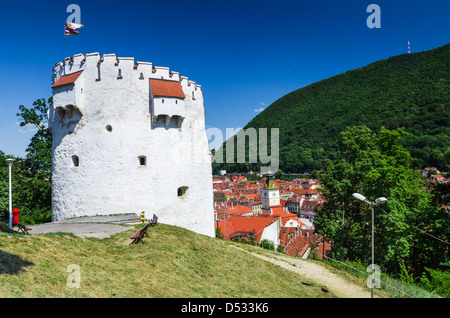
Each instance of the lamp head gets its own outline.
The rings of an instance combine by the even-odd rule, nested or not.
[[[353,193],[352,195],[356,198],[362,201],[366,201],[366,198],[362,195],[358,193]]]
[[[7,158],[9,159],[6,159],[6,162],[9,163],[7,164],[11,166],[14,161],[15,160],[11,158]]]
[[[375,205],[383,203],[387,201],[387,199],[383,197],[381,197],[375,200]]]
[[[374,204],[368,200],[367,199],[366,197],[358,193],[353,193],[352,195],[359,200],[360,200],[369,204]]]

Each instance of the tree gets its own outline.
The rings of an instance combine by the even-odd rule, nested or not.
[[[411,156],[399,143],[399,139],[406,134],[403,129],[389,130],[382,127],[377,135],[365,126],[356,126],[343,131],[338,142],[341,156],[335,162],[329,161],[322,179],[322,190],[326,201],[322,208],[318,210],[315,225],[316,231],[332,241],[333,253],[337,258],[360,262],[367,264],[371,262],[371,206],[352,197],[355,192],[361,193],[371,201],[383,196],[388,199],[385,205],[375,207],[375,263],[390,273],[400,273],[400,263],[404,262],[410,273],[412,269],[417,274],[424,270],[424,263],[418,264],[413,258],[422,252],[427,251],[427,263],[433,257],[437,262],[443,259],[442,248],[435,252],[429,250],[434,243],[423,239],[421,233],[408,225],[420,225],[425,230],[427,224],[435,224],[436,210],[432,203],[431,197],[423,188],[423,182],[416,170],[410,168]]]
[[[38,99],[34,101],[31,108],[20,105],[17,115],[21,121],[19,126],[33,125],[36,131],[26,150],[26,158],[15,158],[12,170],[13,204],[14,208],[19,208],[21,223],[35,224],[50,221],[51,217],[51,175],[52,153],[52,135],[48,127],[48,117],[47,115],[48,107],[52,105],[52,97],[46,99]],[[2,212],[0,216],[1,219],[7,219],[9,207],[5,206],[8,204],[8,169],[5,161],[6,157],[4,153],[0,151],[0,190],[0,208]]]
[[[283,175],[283,171],[280,169],[278,169],[274,176],[276,180],[277,179],[281,179]]]
[[[5,161],[6,158],[14,158],[15,160],[12,166],[12,173],[13,209],[17,207],[20,211],[20,222],[27,224],[34,224],[47,222],[51,220],[51,182],[38,176],[31,176],[24,159],[6,155],[0,151],[0,220],[7,221],[9,216],[9,183],[8,179],[9,171],[8,167]]]
[[[21,121],[20,124],[21,127],[31,125],[35,127],[36,131],[30,142],[27,149],[26,148],[27,153],[25,161],[25,167],[29,170],[31,175],[38,175],[45,178],[49,178],[51,175],[52,149],[52,135],[48,127],[48,117],[47,113],[48,109],[52,104],[52,96],[46,100],[44,98],[34,101],[31,108],[27,108],[23,105],[18,106],[20,111],[17,115]]]

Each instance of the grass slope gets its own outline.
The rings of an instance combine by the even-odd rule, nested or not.
[[[322,286],[273,264],[257,258],[249,256],[246,252],[230,247],[228,242],[203,236],[177,227],[162,224],[148,231],[149,237],[144,238],[145,244],[128,246],[129,238],[137,229],[131,229],[106,239],[84,239],[65,233],[30,235],[0,233],[0,297],[50,297],[67,298],[71,297],[108,298],[114,297],[203,298],[226,298],[231,297],[254,298],[292,297],[299,298],[308,298],[335,297],[333,293],[322,290]],[[81,281],[80,288],[67,288],[67,281],[72,272],[67,272],[67,267],[73,263],[80,267]]]

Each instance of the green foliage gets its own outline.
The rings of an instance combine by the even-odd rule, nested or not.
[[[405,134],[404,129],[389,130],[382,127],[377,135],[365,126],[356,126],[342,132],[338,143],[340,148],[341,158],[333,162],[329,161],[322,179],[322,190],[326,202],[317,212],[315,227],[318,233],[333,241],[333,256],[341,260],[357,261],[367,264],[371,262],[371,242],[372,210],[368,204],[354,198],[352,194],[356,192],[362,194],[371,202],[380,197],[385,197],[389,200],[383,205],[375,206],[375,263],[387,272],[404,278],[410,281],[413,276],[416,280],[424,272],[426,267],[441,270],[440,264],[445,260],[448,254],[448,246],[441,241],[448,241],[450,233],[450,219],[444,208],[435,204],[445,197],[445,191],[438,187],[442,192],[427,192],[423,181],[417,172],[410,168],[411,158],[409,154],[398,142]],[[430,233],[441,240],[430,238]]]
[[[446,268],[444,271],[431,269],[429,268],[425,268],[427,272],[421,279],[421,286],[428,290],[432,290],[443,296],[443,297],[450,298],[450,262],[447,261],[447,263],[443,264]]]
[[[256,235],[254,230],[253,230],[248,233],[238,233],[230,236],[229,239],[232,241],[241,242],[243,243],[254,244],[256,239]]]
[[[217,227],[215,230],[215,237],[220,239],[224,239],[224,236],[223,236],[221,228]]]
[[[316,243],[312,242],[309,247],[311,252],[310,251],[309,257],[310,259],[314,259],[316,255],[318,246]]]
[[[339,158],[338,136],[349,127],[364,125],[376,132],[383,126],[390,130],[403,127],[408,134],[403,134],[398,142],[415,158],[410,163],[415,169],[433,166],[441,170],[448,170],[450,159],[450,87],[449,83],[450,43],[442,47],[418,53],[402,55],[379,61],[358,69],[352,70],[318,82],[292,92],[280,98],[249,122],[244,128],[279,128],[280,132],[279,148],[280,168],[285,172],[296,173],[322,169],[325,161]],[[237,163],[223,164],[214,163],[213,166],[218,166],[230,172],[245,172],[246,165]],[[261,163],[248,164],[253,171],[259,171]]]
[[[266,249],[273,250],[275,249],[275,246],[273,242],[269,240],[265,239],[264,239],[260,241],[259,244],[261,247]]]
[[[18,208],[20,211],[19,218],[19,222],[26,224],[35,224],[47,222],[51,220],[51,183],[48,179],[44,179],[39,175],[30,175],[24,159],[16,158],[11,169],[13,208]],[[0,150],[0,219],[9,224],[9,171],[5,159],[12,156],[6,156]]]
[[[409,275],[407,268],[406,270],[406,266],[402,263],[400,265],[400,274],[399,274],[401,281],[407,284],[414,284],[414,278],[410,273]]]
[[[51,175],[52,153],[52,135],[47,126],[48,121],[47,114],[48,107],[52,104],[52,96],[48,99],[38,99],[34,102],[32,107],[28,108],[23,105],[18,106],[20,111],[17,115],[21,121],[19,126],[33,125],[37,132],[32,137],[28,146],[26,158],[16,158],[11,168],[13,207],[20,209],[19,220],[20,223],[30,224],[43,223],[51,220]],[[0,219],[9,223],[9,171],[5,159],[14,156],[7,156],[0,150]]]
[[[279,168],[275,174],[275,179],[280,179],[283,175],[283,171],[280,169]]]
[[[27,149],[27,155],[24,161],[25,167],[27,168],[31,175],[39,175],[42,177],[50,177],[51,173],[52,153],[52,135],[47,126],[48,122],[47,111],[49,106],[52,105],[52,96],[48,99],[38,99],[32,103],[33,107],[28,108],[23,105],[18,106],[20,111],[17,115],[21,121],[20,124],[21,127],[31,125],[36,128],[36,134],[32,137]]]

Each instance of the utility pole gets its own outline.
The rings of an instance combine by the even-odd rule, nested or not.
[[[11,230],[12,228],[12,189],[11,170],[12,164],[14,160],[15,159],[10,158],[5,160],[8,164],[9,168],[9,226]]]
[[[387,199],[383,197],[381,197],[372,202],[368,200],[362,195],[358,193],[353,193],[353,196],[359,200],[360,200],[367,203],[371,206],[372,214],[372,233],[371,237],[372,241],[372,262],[371,269],[372,273],[371,294],[371,298],[374,298],[375,276],[375,272],[374,251],[374,207],[379,204],[383,203],[387,201]]]

